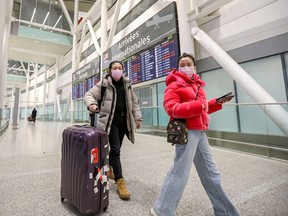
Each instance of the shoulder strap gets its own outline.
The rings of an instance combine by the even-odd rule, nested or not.
[[[101,97],[99,101],[98,99],[98,104],[99,108],[100,108],[104,95],[106,91],[107,86],[105,85],[103,85],[103,80],[102,78],[101,87]]]

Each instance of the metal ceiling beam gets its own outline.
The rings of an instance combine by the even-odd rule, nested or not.
[[[110,47],[114,36],[115,34],[116,29],[117,25],[117,22],[119,18],[120,11],[122,4],[123,0],[118,0],[116,4],[116,8],[115,8],[113,20],[111,24],[113,25],[110,28],[109,39],[108,37],[107,47]]]
[[[89,28],[89,33],[90,31],[91,37],[92,39],[96,50],[99,55],[103,54],[101,52],[101,50],[97,40],[94,30],[90,21],[88,20],[86,20],[88,28]]]
[[[83,27],[81,36],[78,48],[78,51],[76,57],[76,69],[80,68],[79,67],[79,65],[81,57],[82,50],[84,41],[87,24],[88,23],[84,23],[84,26]]]
[[[59,0],[60,4],[61,7],[64,13],[66,19],[70,27],[70,31],[72,32],[74,28],[74,23],[73,25],[72,19],[71,19],[67,9],[63,1],[64,0]]]
[[[197,6],[191,11],[187,14],[189,18],[188,21],[190,22],[197,21],[197,22],[199,25],[209,21],[219,16],[218,14],[214,15],[208,15],[218,10],[222,7],[233,1],[234,0],[208,0],[203,3]]]
[[[85,17],[84,17],[82,21],[77,27],[76,32],[77,34],[80,33],[83,28],[84,23],[89,19],[89,20],[93,22],[94,21],[100,18],[101,16],[101,0],[98,0],[91,8],[87,13]]]
[[[35,26],[41,28],[50,30],[59,32],[69,34],[71,35],[72,33],[69,31],[68,31],[61,29],[50,26],[37,23],[24,20],[17,19],[13,17],[11,19],[12,22],[17,22],[27,24],[33,26]]]
[[[108,33],[107,32],[107,21],[108,17],[107,12],[107,4],[106,0],[102,0],[101,3],[101,49],[103,53],[107,48]]]

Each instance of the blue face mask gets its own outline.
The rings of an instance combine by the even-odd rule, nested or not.
[[[193,68],[189,67],[179,67],[178,71],[183,74],[184,74],[189,77],[192,78],[192,77],[195,72]]]

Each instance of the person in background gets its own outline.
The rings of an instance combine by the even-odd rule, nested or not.
[[[32,115],[32,121],[35,122],[36,121],[37,111],[34,107],[34,109],[32,111],[31,117]]]
[[[192,165],[194,163],[202,184],[213,206],[215,216],[238,216],[239,214],[223,190],[220,179],[220,173],[217,168],[213,158],[205,132],[208,128],[209,122],[209,114],[222,109],[222,104],[231,99],[231,98],[217,102],[216,98],[206,101],[206,94],[203,88],[205,84],[195,72],[195,60],[192,55],[184,53],[178,60],[178,70],[173,71],[167,76],[165,81],[167,87],[164,93],[164,108],[171,119],[176,118],[182,118],[186,120],[188,127],[188,144],[176,144],[175,151],[174,163],[169,170],[165,179],[159,196],[155,202],[153,207],[150,211],[151,216],[176,216],[176,210],[187,183]]]
[[[123,69],[123,64],[119,61],[114,61],[109,64],[108,75],[103,80],[99,82],[85,94],[84,102],[90,112],[94,113],[99,112],[99,116],[97,122],[97,128],[107,132],[109,136],[110,151],[109,156],[110,170],[108,174],[109,178],[115,179],[119,196],[122,199],[130,199],[131,194],[127,188],[122,172],[122,167],[120,157],[122,142],[125,134],[131,142],[134,143],[134,137],[135,125],[137,129],[141,127],[142,116],[136,95],[132,88],[132,83],[124,76]],[[101,98],[101,91],[103,85],[106,88]],[[101,104],[97,102],[102,99]]]

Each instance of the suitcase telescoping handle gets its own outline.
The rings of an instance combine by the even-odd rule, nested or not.
[[[90,120],[90,124],[91,126],[96,128],[97,127],[98,113],[89,113]]]

